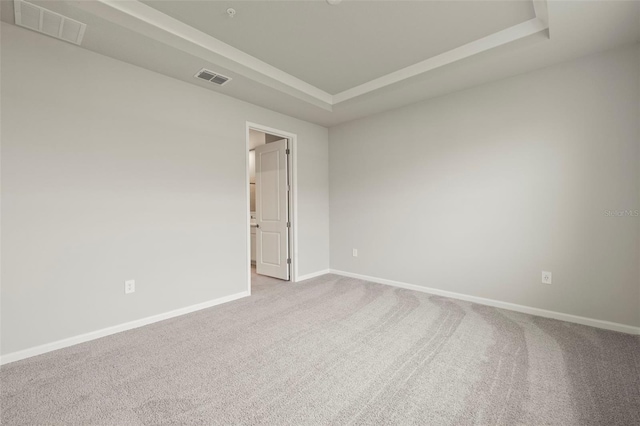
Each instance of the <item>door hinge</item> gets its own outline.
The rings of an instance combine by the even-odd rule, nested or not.
[[[291,258],[288,258],[287,260],[287,264],[291,264]]]
[[[291,223],[289,222],[288,221],[286,225],[288,229],[290,226],[291,228]]]
[[[286,150],[286,154],[289,155],[290,153],[290,149],[287,148]]]

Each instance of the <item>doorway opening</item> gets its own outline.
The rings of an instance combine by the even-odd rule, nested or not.
[[[296,135],[288,132],[253,123],[246,122],[247,210],[247,249],[248,289],[251,293],[252,277],[268,277],[280,280],[295,282],[297,277],[297,241],[296,236],[297,224],[296,205],[297,201],[296,192]]]

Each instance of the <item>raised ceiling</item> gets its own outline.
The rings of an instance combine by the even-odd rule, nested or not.
[[[308,2],[275,1],[178,1],[92,0],[32,0],[37,4],[87,24],[82,47],[195,85],[326,126],[336,124],[532,70],[584,55],[640,41],[640,2],[634,1],[471,1],[343,1],[339,6],[330,6],[324,0]],[[221,88],[193,77],[201,68],[212,69],[234,79]],[[0,19],[13,24],[13,1],[0,1]],[[238,12],[230,19],[225,12],[230,5]]]
[[[253,2],[223,1],[153,1],[142,2],[156,9],[333,95],[356,86],[536,17],[532,1],[493,2],[489,1],[462,2],[458,1],[378,1],[374,2],[346,1],[336,6],[330,6],[325,1]],[[225,11],[232,6],[237,12],[232,19]]]

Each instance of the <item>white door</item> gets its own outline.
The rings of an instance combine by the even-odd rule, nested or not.
[[[256,182],[256,221],[257,225],[256,236],[256,273],[282,279],[289,280],[289,231],[289,194],[287,146],[287,139],[282,140],[258,146],[255,150]]]

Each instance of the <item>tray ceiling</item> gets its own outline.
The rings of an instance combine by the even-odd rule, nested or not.
[[[640,42],[640,2],[624,1],[471,1],[368,1],[344,0],[339,6],[330,6],[324,1],[205,1],[27,0],[88,25],[81,47],[201,87],[315,123],[329,126],[540,68],[570,59],[627,44]],[[217,86],[193,77],[203,67],[233,79],[228,84]],[[0,1],[0,20],[13,24],[13,1]],[[225,12],[230,5],[238,12],[232,19]]]
[[[336,6],[330,6],[324,1],[213,1],[162,1],[152,0],[144,3],[166,14],[333,95],[398,70],[536,17],[532,1],[493,2],[489,1],[345,1]],[[232,6],[237,12],[232,19],[225,11]]]

